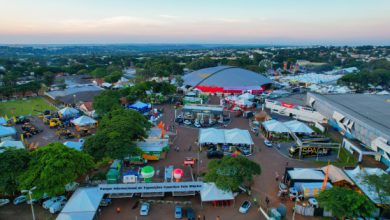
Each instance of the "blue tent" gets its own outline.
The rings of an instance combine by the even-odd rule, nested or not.
[[[1,117],[0,118],[0,125],[4,125],[7,124],[7,120],[5,118]]]
[[[134,109],[140,111],[145,111],[149,109],[149,104],[138,101],[133,104],[131,105],[128,105],[128,108]]]
[[[16,134],[16,132],[15,128],[11,127],[7,127],[3,126],[0,125],[0,137],[4,137],[11,136]]]

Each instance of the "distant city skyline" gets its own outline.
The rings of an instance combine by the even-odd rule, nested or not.
[[[195,1],[173,0],[156,1],[148,0],[137,1],[133,0],[114,0],[110,1],[98,0],[40,0],[36,1],[18,0],[7,1],[0,0],[0,44],[104,44],[149,43],[241,44],[294,45],[390,45],[390,1],[384,0],[355,0],[351,1],[329,0],[301,0],[297,1],[287,0],[268,1],[264,0],[199,0]]]

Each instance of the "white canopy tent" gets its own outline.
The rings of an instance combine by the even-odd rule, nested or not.
[[[232,192],[230,191],[224,191],[218,188],[215,184],[216,183],[203,183],[203,186],[201,192],[200,190],[201,202],[219,201],[234,200],[234,196]]]
[[[90,188],[80,188],[76,190],[63,209],[56,219],[57,220],[90,220],[94,219],[96,212],[103,197],[103,194],[100,193],[98,187],[92,187]]]
[[[325,177],[324,173],[320,170],[318,170],[310,168],[295,168],[297,169],[289,170],[288,173],[289,177],[293,180],[315,180],[320,181],[324,179]]]
[[[245,93],[239,96],[240,99],[250,100],[252,100],[256,97],[255,96],[249,93]]]
[[[291,132],[298,133],[303,133],[310,134],[315,132],[309,127],[309,126],[302,122],[296,120],[292,120],[292,121],[285,122],[283,123]]]
[[[248,131],[247,130],[237,129],[232,129],[230,130],[225,130],[225,142],[231,144],[241,144],[252,145],[254,144],[252,139]]]
[[[210,143],[214,144],[225,143],[225,141],[224,130],[220,129],[210,128],[208,129],[200,129],[199,139],[199,143],[202,144]]]
[[[252,139],[248,130],[236,129],[221,129],[209,128],[207,129],[200,129],[199,138],[199,144],[213,143],[214,144],[240,144],[253,145],[254,143]]]
[[[282,133],[289,133],[289,128],[282,123],[276,120],[269,120],[262,123],[263,127],[269,132]]]
[[[62,109],[57,112],[63,117],[71,117],[76,115],[80,112],[77,109],[69,107],[66,107]]]
[[[73,124],[77,125],[78,126],[84,126],[93,125],[97,123],[98,122],[90,117],[86,116],[82,116],[78,118],[73,120]]]

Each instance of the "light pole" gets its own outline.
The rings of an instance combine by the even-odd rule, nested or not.
[[[36,189],[36,187],[34,187],[28,190],[21,190],[22,193],[28,193],[29,195],[30,202],[32,214],[33,220],[35,220],[35,215],[33,206],[32,195],[32,191]]]
[[[73,95],[74,101],[74,106],[76,106],[76,94]]]

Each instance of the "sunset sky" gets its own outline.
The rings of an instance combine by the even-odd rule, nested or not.
[[[53,44],[60,43],[209,43],[293,44],[298,45],[321,44],[346,45],[371,44],[390,45],[390,0],[384,0],[207,0],[34,0],[0,0],[0,44],[27,43]]]

